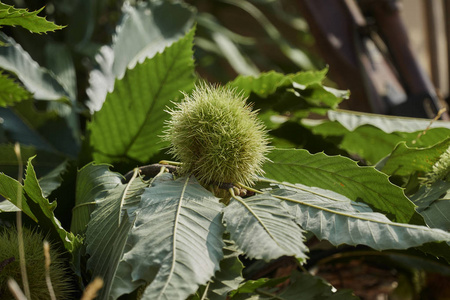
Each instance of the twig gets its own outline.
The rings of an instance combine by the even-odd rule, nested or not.
[[[18,182],[19,182],[17,190],[17,206],[19,209],[16,214],[16,219],[18,235],[18,243],[20,263],[21,273],[24,291],[27,299],[31,299],[31,296],[26,268],[26,264],[25,255],[23,235],[22,218],[22,195],[23,191],[22,188],[23,166],[21,154],[20,144],[16,142],[14,146],[14,151],[16,155],[18,162]]]
[[[45,276],[48,289],[51,300],[56,300],[56,296],[51,282],[50,273],[51,258],[50,255],[50,246],[48,242],[49,241],[44,241],[43,246],[44,253],[45,259]]]
[[[8,286],[11,292],[15,298],[17,300],[27,300],[27,298],[22,291],[17,283],[14,279],[10,278],[9,280],[8,278]]]
[[[103,286],[103,280],[99,277],[97,277],[88,285],[83,293],[81,300],[91,300],[97,297],[97,293]]]

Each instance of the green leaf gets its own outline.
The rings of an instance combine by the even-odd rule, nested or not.
[[[420,130],[424,130],[429,127],[432,128],[437,128],[441,127],[450,129],[450,126],[449,122],[439,121],[432,121],[428,119],[409,118],[407,117],[391,116],[372,114],[342,110],[337,111],[329,111],[328,116],[331,121],[337,121],[350,131],[352,131],[360,126],[368,124],[380,129],[387,133],[398,132],[415,132]]]
[[[266,177],[280,181],[284,181],[318,187],[336,192],[347,197],[353,201],[360,201],[365,203],[376,210],[385,213],[391,220],[404,223],[423,224],[423,220],[415,211],[415,206],[404,194],[402,189],[390,183],[387,175],[382,173],[371,167],[361,167],[357,165],[355,161],[341,156],[328,156],[322,153],[312,154],[305,150],[299,149],[275,149],[267,156],[271,161],[266,163],[263,168],[266,173]]]
[[[108,192],[119,186],[122,186],[121,177],[118,173],[111,172],[108,165],[99,165],[92,163],[85,166],[78,171],[76,185],[76,195],[75,206],[73,209],[73,213],[71,227],[71,231],[76,234],[79,234],[84,232],[89,221],[91,213],[94,211],[97,202],[103,199]]]
[[[41,33],[45,32],[52,31],[64,28],[64,26],[60,26],[46,20],[45,18],[37,16],[44,8],[31,12],[28,11],[28,9],[18,9],[0,2],[0,25],[20,26],[34,33]]]
[[[16,206],[18,206],[19,196],[21,199],[22,206],[22,211],[41,226],[44,229],[49,231],[52,237],[60,239],[66,250],[70,252],[73,250],[73,242],[75,238],[73,234],[66,231],[55,217],[53,212],[56,207],[56,201],[51,203],[44,197],[31,162],[33,158],[30,158],[27,165],[26,174],[23,186],[17,181],[1,173],[0,174],[0,194]]]
[[[418,206],[417,210],[424,218],[428,226],[435,228],[439,228],[443,230],[450,231],[450,183],[448,182],[439,181],[429,186],[422,186],[410,199]]]
[[[139,2],[136,6],[125,4],[122,9],[123,13],[120,24],[117,26],[116,33],[113,37],[113,44],[110,46],[103,46],[100,50],[95,59],[99,67],[91,72],[89,80],[90,86],[86,92],[90,99],[86,104],[92,112],[100,110],[104,102],[108,92],[113,90],[115,79],[122,78],[128,67],[133,69],[138,62],[142,62],[145,58],[151,58],[184,36],[194,24],[194,9],[182,2],[161,1]],[[168,15],[172,16],[167,19]]]
[[[23,101],[10,108],[4,108],[0,107],[0,117],[5,121],[1,124],[11,143],[18,142],[24,145],[35,147],[37,149],[52,153],[57,157],[65,157],[74,158],[77,156],[79,147],[78,142],[73,135],[65,119],[61,117],[54,111],[38,111],[35,107],[33,101]]]
[[[6,107],[20,101],[30,98],[31,94],[24,89],[19,85],[12,79],[0,71],[0,106]]]
[[[189,89],[193,83],[193,74],[192,45],[194,28],[187,35],[160,53],[127,71],[123,79],[116,81],[114,91],[107,96],[107,100],[100,111],[96,112],[88,126],[91,131],[91,144],[94,149],[94,159],[98,161],[109,162],[117,161],[124,158],[129,158],[143,162],[149,160],[151,156],[159,152],[167,144],[161,143],[159,137],[162,133],[164,122],[168,115],[164,110],[174,104],[170,102],[181,96],[180,91]]]
[[[206,190],[192,177],[183,177],[173,181],[170,174],[164,174],[156,178],[153,185],[145,190],[141,197],[140,205],[136,213],[137,217],[128,239],[124,254],[119,266],[111,295],[115,298],[125,293],[129,293],[139,286],[149,282],[143,294],[142,299],[185,299],[196,291],[199,286],[205,284],[219,268],[219,263],[223,256],[223,245],[222,236],[224,232],[224,227],[221,221],[222,206],[218,199]]]
[[[220,264],[220,271],[217,272],[208,287],[207,299],[212,300],[218,300],[227,298],[228,293],[238,288],[239,284],[245,279],[242,276],[242,271],[244,267],[242,263],[239,259],[241,252],[237,251],[235,244],[231,241],[225,240],[226,245],[224,248],[224,257]]]
[[[295,271],[290,278],[290,284],[284,289],[280,291],[280,289],[271,287],[270,281],[264,280],[253,281],[253,286],[249,286],[245,289],[240,290],[230,299],[233,300],[250,299],[259,300],[268,299],[291,300],[295,300],[299,299],[306,300],[314,300],[318,299],[322,300],[355,300],[359,297],[354,296],[351,291],[345,290],[334,292],[332,286],[321,278],[307,273],[302,273]]]
[[[229,240],[224,237],[226,246],[223,248],[224,252],[224,257],[220,263],[220,270],[216,272],[216,273],[212,280],[205,286],[200,287],[196,294],[188,298],[190,300],[199,300],[203,299],[214,300],[226,300],[230,292],[235,291],[244,280],[242,276],[242,271],[244,267],[242,263],[239,259],[239,257],[242,253],[236,249],[236,247],[233,241]],[[229,234],[225,234],[225,236],[229,236]]]
[[[223,218],[231,238],[235,241],[236,245],[246,256],[256,259],[262,259],[267,261],[278,258],[285,255],[289,256],[293,256],[305,261],[307,249],[303,242],[304,239],[303,232],[294,221],[287,211],[281,206],[281,201],[268,195],[258,195],[244,199],[238,198],[234,198],[231,202],[224,210],[224,214]]]
[[[43,196],[47,197],[55,190],[60,186],[63,180],[61,175],[67,171],[68,161],[69,160],[64,160],[61,164],[57,166],[44,176],[40,178],[39,179],[39,184],[42,190]]]
[[[417,247],[430,242],[450,242],[450,233],[444,231],[423,226],[392,222],[385,215],[374,212],[362,211],[353,205],[351,200],[328,190],[309,187],[298,184],[283,184],[280,189],[274,191],[274,197],[284,200],[285,209],[291,213],[302,228],[313,233],[320,239],[324,239],[336,246],[343,244],[352,245],[366,245],[376,250],[397,249],[406,249],[412,247]]]
[[[405,142],[408,146],[413,148],[424,147],[428,147],[440,142],[448,137],[450,133],[450,129],[444,128],[434,128],[427,130],[424,135],[424,130],[412,132],[402,132],[396,131],[388,133],[379,128],[372,125],[363,125],[356,127],[350,131],[337,121],[331,122],[324,122],[311,128],[312,132],[320,135],[326,138],[329,138],[336,143],[336,137],[340,138],[337,143],[339,147],[351,154],[355,154],[366,160],[370,164],[375,164],[392,152],[396,145],[401,142]]]
[[[67,93],[62,86],[49,71],[39,66],[37,62],[33,60],[25,50],[11,38],[0,32],[0,41],[7,45],[0,47],[0,67],[16,74],[27,90],[32,93],[35,99],[44,100],[59,100],[68,99],[69,97]]]
[[[85,200],[87,199],[96,201],[97,205],[93,213],[87,227],[85,244],[86,244],[86,251],[90,256],[87,263],[88,270],[92,271],[93,276],[100,276],[104,281],[104,286],[100,292],[99,299],[109,299],[111,290],[119,262],[123,255],[124,248],[130,231],[134,223],[135,216],[132,216],[132,210],[138,206],[143,189],[147,184],[140,179],[135,177],[127,184],[117,183],[118,175],[108,170],[106,166],[102,165],[98,166],[90,164],[81,170],[79,177],[83,182],[77,185],[78,191],[84,192],[80,199]],[[97,174],[101,178],[96,180],[94,184],[87,182],[93,179]],[[83,224],[76,226],[82,229]],[[87,204],[90,202],[85,202],[82,204]],[[89,218],[88,214],[85,218]]]
[[[390,175],[405,176],[409,176],[415,172],[419,172],[423,175],[428,172],[432,171],[432,166],[438,161],[440,157],[450,146],[450,138],[449,138],[432,147],[416,149],[406,146],[405,143],[401,143],[394,149],[385,162],[384,166],[381,170],[385,173]]]

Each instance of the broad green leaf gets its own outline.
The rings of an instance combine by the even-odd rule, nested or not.
[[[74,248],[73,242],[75,238],[73,234],[66,231],[55,217],[53,212],[56,207],[56,201],[50,203],[49,200],[44,197],[31,162],[33,158],[30,158],[27,165],[25,178],[23,186],[17,181],[1,173],[0,174],[0,194],[16,206],[18,206],[19,196],[21,197],[22,211],[41,226],[43,229],[48,230],[53,238],[59,238],[67,251],[71,252]]]
[[[65,28],[62,26],[60,26],[48,21],[43,17],[39,17],[38,14],[45,8],[43,7],[38,10],[30,12],[26,9],[18,9],[4,3],[0,3],[0,26],[4,25],[15,26],[20,26],[34,33],[43,33],[60,29]]]
[[[376,210],[385,213],[391,220],[404,223],[423,224],[423,220],[415,211],[415,206],[404,194],[402,189],[390,183],[387,175],[382,173],[371,167],[361,167],[357,165],[355,161],[341,156],[328,156],[322,153],[312,154],[305,150],[289,149],[275,149],[267,156],[271,161],[266,163],[263,167],[266,177],[280,181],[284,181],[318,187],[330,190],[343,195],[354,201],[360,201],[365,203]]]
[[[45,69],[39,66],[24,49],[11,38],[0,32],[0,41],[7,45],[0,47],[0,68],[10,71],[16,74],[27,90],[32,93],[35,99],[44,100],[54,100],[67,99],[69,98],[67,93],[59,82],[55,79],[53,75]]]
[[[352,131],[360,126],[368,124],[376,127],[388,133],[396,132],[414,132],[427,129],[428,127],[433,128],[437,128],[441,127],[450,129],[450,122],[438,121],[431,122],[431,120],[425,119],[412,118],[395,116],[390,116],[356,112],[342,110],[337,111],[329,111],[328,116],[331,121],[337,121],[349,130]]]
[[[104,198],[109,191],[119,186],[122,186],[121,177],[118,173],[111,172],[108,165],[99,165],[92,163],[80,169],[77,176],[76,189],[76,195],[75,206],[73,209],[73,213],[71,227],[71,231],[77,234],[83,233],[90,219],[90,215],[94,211],[97,202]]]
[[[411,200],[418,206],[417,210],[424,218],[428,226],[435,228],[439,228],[443,230],[450,231],[450,183],[448,182],[439,181],[429,186],[422,186],[417,193],[412,196]]]
[[[12,79],[6,75],[0,72],[0,106],[5,107],[20,101],[30,98],[31,94],[19,85]]]
[[[416,172],[420,172],[422,176],[426,173],[432,171],[432,166],[438,161],[440,157],[450,146],[450,138],[449,138],[434,146],[426,148],[417,149],[406,146],[405,143],[401,143],[394,149],[385,162],[384,166],[381,170],[385,173],[391,175],[404,176],[408,176]]]
[[[142,195],[135,222],[128,239],[123,257],[119,265],[111,294],[113,299],[125,293],[129,293],[141,285],[149,283],[145,290],[141,299],[185,299],[208,281],[219,268],[219,264],[224,255],[222,249],[224,245],[222,238],[224,227],[221,221],[222,207],[218,199],[206,190],[192,177],[183,177],[173,181],[171,174],[164,174],[156,178],[152,186],[146,189]]]
[[[78,185],[78,191],[83,190],[84,194],[82,200],[88,199],[95,200],[97,205],[87,226],[85,243],[87,252],[90,256],[87,263],[88,270],[92,271],[94,277],[99,275],[104,281],[104,286],[100,292],[99,299],[109,299],[112,286],[119,262],[122,257],[128,235],[134,223],[135,217],[132,212],[139,204],[140,199],[143,189],[147,184],[140,179],[135,177],[127,184],[121,184],[116,174],[110,171],[103,165],[98,166],[90,164],[81,170],[79,177],[83,182]],[[89,179],[95,181],[95,183],[88,183]],[[95,180],[96,175],[103,178]]]
[[[423,226],[392,222],[384,214],[373,212],[362,212],[352,205],[351,200],[328,190],[300,185],[283,184],[280,190],[274,190],[274,197],[284,200],[285,209],[289,211],[303,229],[313,232],[320,239],[324,239],[336,246],[343,244],[352,245],[366,245],[376,250],[397,249],[407,249],[413,247],[417,247],[430,242],[450,242],[450,233],[444,231]]]
[[[0,200],[0,213],[5,212],[15,212],[20,211],[20,209],[9,201],[5,199],[4,200]]]
[[[224,210],[224,214],[223,218],[231,239],[235,242],[237,247],[250,258],[261,259],[268,261],[285,255],[289,256],[293,256],[305,261],[307,249],[303,242],[304,238],[303,231],[295,222],[281,204],[281,201],[268,195],[258,195],[244,199],[238,198],[233,198],[231,202]]]
[[[281,290],[278,288],[266,288],[267,282],[261,281],[262,285],[254,285],[252,289],[245,289],[234,295],[231,300],[251,299],[258,300],[268,299],[291,300],[295,300],[299,299],[306,300],[314,300],[318,299],[322,300],[355,300],[360,298],[353,295],[351,291],[347,290],[338,291],[338,292],[333,291],[333,287],[321,278],[307,273],[301,273],[295,270],[290,278],[290,284],[285,289]]]
[[[292,87],[292,82],[297,82],[304,85],[308,85],[314,83],[320,83],[324,80],[327,69],[320,71],[313,71],[301,72],[294,74],[289,74],[285,75],[274,71],[263,73],[257,76],[245,76],[241,75],[232,81],[228,83],[228,85],[242,91],[247,98],[252,92],[260,97],[265,98],[271,94],[275,93],[276,90],[281,87]]]
[[[355,154],[366,160],[370,164],[374,164],[391,153],[397,144],[404,141],[408,146],[413,148],[428,147],[436,144],[447,138],[450,134],[450,129],[444,128],[434,128],[427,130],[424,135],[424,130],[412,132],[400,132],[396,131],[388,133],[372,125],[362,125],[350,131],[337,121],[331,122],[324,122],[317,126],[311,127],[312,133],[320,135],[333,141],[342,149],[351,154]]]
[[[187,33],[194,23],[194,14],[193,9],[186,4],[181,2],[160,1],[140,2],[135,7],[125,3],[122,9],[123,15],[114,35],[112,45],[102,47],[96,57],[98,68],[91,72],[89,80],[90,86],[87,91],[89,100],[86,104],[92,112],[100,110],[104,102],[108,92],[113,90],[115,79],[123,77],[127,68],[132,68],[137,64],[147,58],[155,57],[156,53],[161,52],[167,47],[178,40]],[[157,76],[160,79],[165,76],[161,74]],[[168,14],[171,18],[167,18]],[[144,89],[147,87],[140,87]]]
[[[160,53],[127,71],[123,79],[117,80],[113,92],[107,95],[107,99],[101,110],[95,113],[92,120],[88,125],[91,132],[91,144],[94,149],[94,160],[102,159],[106,163],[128,158],[144,162],[160,151],[167,144],[159,142],[162,133],[164,122],[168,115],[164,110],[172,105],[172,101],[181,96],[180,91],[189,89],[193,83],[193,74],[192,45],[194,30],[192,29],[187,35]]]

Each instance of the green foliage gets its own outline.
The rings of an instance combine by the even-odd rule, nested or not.
[[[20,26],[34,33],[45,33],[45,32],[58,30],[64,28],[64,26],[60,26],[46,20],[46,18],[37,16],[44,8],[42,8],[36,11],[30,12],[26,9],[18,9],[0,2],[0,26],[8,25],[9,26]]]
[[[58,248],[65,250],[71,258],[72,275],[77,276],[81,289],[97,275],[105,281],[98,298],[106,299],[356,299],[349,291],[336,291],[321,278],[308,274],[316,261],[329,258],[328,253],[342,252],[357,247],[365,253],[390,256],[394,249],[401,275],[417,272],[436,272],[448,275],[450,233],[448,168],[449,124],[444,122],[382,116],[335,110],[349,93],[325,86],[327,69],[286,74],[272,71],[261,74],[242,47],[256,42],[234,34],[221,25],[218,19],[205,13],[196,16],[192,7],[182,3],[155,1],[123,6],[121,19],[117,23],[106,13],[112,4],[64,1],[55,9],[73,13],[73,24],[79,24],[75,17],[85,10],[88,22],[80,25],[89,32],[68,28],[50,39],[45,36],[45,50],[21,46],[15,40],[25,41],[22,35],[0,36],[7,47],[0,47],[0,87],[10,92],[5,98],[0,90],[0,187],[0,227],[15,222],[12,213],[19,211],[19,198],[26,225],[48,234]],[[195,74],[208,46],[227,57],[242,74],[222,87],[209,88],[206,82],[193,91],[196,81],[206,81]],[[230,5],[245,11],[258,22],[272,40],[280,42],[281,51],[296,65],[313,66],[280,33],[255,5],[248,2],[226,1]],[[286,256],[292,257],[297,270],[281,278],[249,280],[257,271],[258,265],[266,265]],[[95,40],[101,33],[94,20],[103,13],[116,29],[110,44],[105,35]],[[176,123],[177,112],[192,104],[191,99],[202,102],[198,114],[186,109],[184,122]],[[203,151],[214,162],[205,164],[207,171],[198,172],[194,166],[203,156]],[[179,141],[177,150],[169,151],[168,137],[162,138],[163,132]],[[16,179],[21,164],[27,164],[23,183]],[[20,143],[21,157],[19,162],[14,151],[14,143]],[[225,91],[226,98],[210,96],[211,91]],[[185,165],[167,161],[170,152]],[[229,100],[232,88],[243,95]],[[261,162],[265,177],[248,177],[260,174]],[[230,145],[242,146],[228,151]],[[205,118],[197,115],[213,112]],[[246,163],[256,158],[256,165]],[[139,169],[136,165],[151,163]]]
[[[29,98],[30,97],[30,93],[24,89],[15,82],[9,77],[1,72],[0,73],[0,106],[5,107]]]
[[[160,151],[166,144],[159,143],[159,137],[162,133],[162,126],[167,115],[164,111],[167,106],[173,106],[169,104],[181,96],[180,90],[188,90],[193,86],[193,73],[192,45],[194,30],[191,30],[187,35],[167,48],[163,53],[158,53],[152,58],[147,60],[126,72],[124,78],[117,82],[112,93],[108,94],[106,101],[102,109],[93,115],[93,119],[88,126],[91,132],[91,145],[94,150],[94,160],[102,162],[115,162],[125,159],[133,159],[144,163]]]

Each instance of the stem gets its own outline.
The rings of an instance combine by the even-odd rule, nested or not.
[[[25,295],[27,299],[31,299],[31,295],[30,291],[26,267],[25,253],[23,236],[22,219],[22,202],[23,188],[22,184],[23,172],[23,166],[21,154],[20,144],[16,142],[14,146],[14,151],[16,155],[18,162],[18,180],[19,184],[17,190],[17,206],[19,210],[16,215],[16,219],[18,235],[18,243],[20,263],[21,272],[23,284]]]
[[[180,162],[179,162],[164,160],[162,160],[158,163],[163,164],[177,166],[181,166],[184,164]]]

